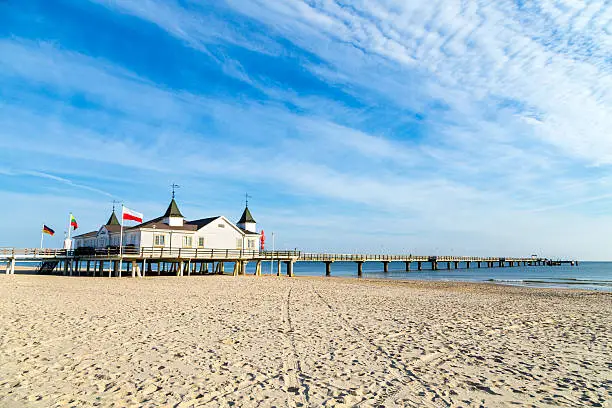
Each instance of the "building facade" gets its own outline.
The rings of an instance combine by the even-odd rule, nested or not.
[[[259,235],[252,215],[247,205],[237,225],[233,223],[223,216],[210,217],[191,221],[186,221],[173,197],[164,215],[131,227],[123,227],[123,246],[137,248],[186,248],[235,249],[258,250]],[[74,248],[89,248],[102,249],[112,247],[118,247],[120,243],[121,226],[113,210],[108,222],[95,231],[73,237],[74,241]]]

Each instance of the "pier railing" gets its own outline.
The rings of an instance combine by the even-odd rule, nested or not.
[[[126,258],[171,259],[207,259],[214,260],[218,259],[229,260],[273,260],[280,260],[298,259],[301,251],[263,251],[232,249],[183,248],[141,247],[125,246],[121,252],[122,256]],[[22,249],[14,248],[0,248],[0,259],[25,259],[30,260],[54,258],[70,258],[74,257],[86,259],[91,258],[115,258],[120,256],[120,251],[118,247],[100,248],[78,248],[74,250],[29,248]]]
[[[432,256],[389,254],[346,254],[324,253],[306,253],[299,251],[263,251],[239,249],[180,248],[150,247],[144,247],[124,246],[121,255],[126,258],[169,259],[187,259],[214,260],[218,259],[231,260],[287,260],[307,262],[334,262],[338,261],[357,262],[377,261],[384,262],[522,262],[543,261],[543,258],[497,257],[443,256]],[[120,254],[118,246],[108,248],[78,248],[74,250],[29,248],[0,248],[0,259],[32,259],[67,258],[76,257],[85,259],[102,258],[117,258]]]

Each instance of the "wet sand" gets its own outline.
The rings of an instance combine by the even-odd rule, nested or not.
[[[511,287],[483,284],[432,282],[396,282],[347,279],[206,276],[123,279],[18,275],[0,277],[0,406],[257,406],[404,406],[411,407],[484,406],[610,406],[612,390],[612,294],[604,293]]]

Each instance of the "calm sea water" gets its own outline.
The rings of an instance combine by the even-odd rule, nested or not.
[[[612,291],[612,262],[582,262],[577,266],[564,265],[560,266],[544,266],[492,268],[476,268],[476,264],[472,263],[471,268],[467,269],[465,264],[461,263],[458,269],[446,270],[446,263],[440,263],[440,269],[436,271],[427,270],[417,271],[417,265],[413,262],[410,272],[406,272],[404,262],[390,263],[388,273],[384,273],[382,263],[376,262],[366,262],[363,266],[363,278],[406,280],[428,280],[451,281],[486,282],[522,286],[564,288]],[[321,263],[313,263],[301,262],[294,265],[294,273],[298,276],[325,276],[325,265]],[[357,268],[355,263],[349,262],[335,262],[332,266],[332,276],[341,277],[357,277]],[[266,263],[262,268],[262,273],[270,273],[270,264]],[[423,268],[430,267],[429,263],[424,263]],[[246,273],[250,273],[250,264]]]
[[[446,263],[440,263],[440,269],[436,271],[426,270],[418,271],[416,263],[412,264],[410,273],[405,271],[405,266],[403,262],[390,263],[388,273],[383,272],[382,262],[366,262],[363,266],[363,277],[373,279],[416,280],[487,282],[502,284],[537,287],[581,289],[595,290],[612,292],[612,262],[582,262],[577,266],[564,265],[560,266],[544,266],[492,268],[476,268],[474,262],[469,270],[464,263],[459,264],[459,269],[446,270]],[[298,276],[325,276],[325,264],[316,262],[297,262],[294,267],[294,273]],[[332,266],[332,276],[339,277],[352,277],[357,278],[357,268],[354,262],[335,262]],[[271,274],[270,263],[265,261],[262,265],[262,274]],[[254,263],[250,263],[247,268],[247,274],[254,273],[255,267]],[[226,273],[232,272],[233,264],[227,263],[225,269]],[[429,267],[429,263],[424,263],[423,268]],[[276,266],[271,271],[276,274]],[[283,274],[285,269],[283,264]]]

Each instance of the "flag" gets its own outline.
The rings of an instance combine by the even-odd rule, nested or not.
[[[260,250],[263,251],[265,246],[265,237],[264,230],[261,231],[260,242]]]
[[[49,227],[45,225],[43,225],[42,233],[48,234],[52,236],[55,234],[55,231]]]
[[[123,207],[122,214],[122,219],[124,220],[128,220],[135,221],[139,223],[143,223],[143,214],[132,210],[126,207]]]
[[[75,218],[71,212],[70,217],[70,225],[75,231],[78,227],[78,224]]]

